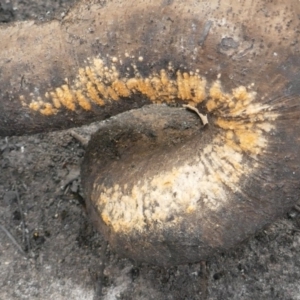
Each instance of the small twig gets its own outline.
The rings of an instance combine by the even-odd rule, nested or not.
[[[22,248],[16,240],[6,228],[0,224],[0,228],[7,236],[11,241],[18,249],[22,254],[26,256],[26,254]]]
[[[89,140],[86,138],[85,138],[74,131],[72,130],[71,129],[70,134],[71,136],[81,143],[83,147],[86,147],[88,144]]]
[[[69,187],[71,186],[67,185],[64,191],[64,195],[66,195],[68,193],[69,189]]]
[[[20,198],[18,192],[16,188],[16,185],[14,185],[14,189],[17,197],[17,201],[20,214],[21,218],[22,231],[23,235],[23,243],[25,240],[25,235],[26,237],[25,229],[25,225],[23,211],[21,204]]]
[[[187,109],[195,112],[200,118],[203,124],[203,126],[206,126],[208,123],[209,125],[207,115],[205,115],[201,114],[197,108],[193,106],[188,104],[184,104],[183,107]]]
[[[99,297],[103,296],[103,292],[104,280],[104,270],[106,265],[105,264],[106,259],[105,258],[106,253],[108,244],[109,243],[105,242],[104,243],[101,248],[100,252],[100,256],[102,261],[102,263],[99,268],[98,278],[97,283],[95,296],[98,297]]]
[[[27,247],[27,251],[30,251],[30,242],[28,234],[28,231],[26,225],[24,214],[21,203],[18,191],[16,185],[15,183],[14,188],[17,198],[18,207],[20,212],[21,218],[22,229],[23,237],[23,241],[26,242]]]
[[[297,203],[294,207],[295,210],[300,213],[300,208],[298,204]]]

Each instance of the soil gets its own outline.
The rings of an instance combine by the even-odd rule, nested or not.
[[[168,268],[162,268],[146,265],[138,265],[127,259],[123,259],[114,254],[101,235],[94,230],[86,215],[80,182],[79,168],[85,152],[84,144],[74,137],[74,131],[84,138],[89,138],[90,134],[96,130],[97,124],[80,128],[52,133],[0,139],[0,299],[146,299],[201,299],[205,300],[224,299],[300,299],[300,209],[297,207],[277,221],[262,230],[238,247],[220,255],[215,255],[208,261]],[[28,19],[44,21],[54,18],[62,18],[67,11],[77,1],[73,0],[60,1],[52,0],[0,0],[0,22],[7,22]]]

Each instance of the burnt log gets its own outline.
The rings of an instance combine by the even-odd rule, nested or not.
[[[112,1],[101,3],[82,3],[69,12],[63,20],[40,24],[25,22],[0,27],[0,136],[25,134],[72,127],[103,119],[148,104],[188,105],[196,108],[209,119],[207,126],[195,120],[197,116],[180,108],[157,106],[126,113],[106,123],[91,141],[81,170],[88,210],[96,225],[119,253],[137,260],[162,265],[168,265],[199,261],[206,258],[212,253],[229,249],[290,209],[299,198],[300,182],[300,100],[300,55],[299,51],[300,11],[299,1],[184,1]]]

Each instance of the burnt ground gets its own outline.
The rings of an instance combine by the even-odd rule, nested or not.
[[[297,207],[288,214],[261,231],[238,247],[224,254],[212,257],[209,261],[169,268],[162,268],[145,265],[136,265],[129,260],[120,258],[112,252],[102,236],[94,231],[85,213],[80,182],[79,169],[85,150],[80,141],[72,136],[69,131],[0,139],[0,299],[146,299],[203,299],[207,300],[222,299],[300,299],[300,209]],[[0,0],[0,22],[7,22],[31,18],[42,21],[54,18],[60,18],[76,1],[34,0]],[[96,125],[73,130],[85,137],[95,130]]]

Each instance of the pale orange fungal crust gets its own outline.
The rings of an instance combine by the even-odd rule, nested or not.
[[[51,101],[56,109],[64,108],[73,111],[79,106],[87,110],[92,110],[92,104],[103,106],[112,101],[119,101],[123,98],[127,98],[136,93],[142,94],[154,103],[170,103],[175,101],[176,99],[196,105],[204,101],[206,97],[206,89],[207,83],[205,78],[200,76],[197,72],[185,72],[177,71],[175,79],[170,79],[164,68],[157,73],[150,74],[147,78],[142,78],[136,65],[132,64],[135,74],[134,78],[126,76],[120,77],[117,63],[121,63],[115,58],[110,60],[114,63],[110,67],[105,65],[102,59],[95,58],[86,60],[90,64],[83,68],[79,68],[77,77],[72,84],[65,84],[47,92],[44,99],[42,100],[43,104]],[[33,98],[28,105],[43,114],[43,108],[38,109],[32,104],[37,100]],[[57,113],[57,110],[52,110],[52,114]],[[172,65],[168,66],[172,69]]]
[[[213,211],[222,207],[227,202],[226,185],[234,191],[239,189],[239,181],[243,175],[253,172],[255,165],[249,166],[242,163],[244,155],[250,156],[254,158],[264,152],[268,144],[266,134],[275,128],[273,121],[277,118],[276,114],[270,111],[270,107],[260,101],[252,83],[247,86],[239,86],[224,92],[220,73],[214,82],[210,82],[197,71],[184,71],[178,70],[175,74],[171,62],[167,71],[163,69],[153,72],[146,77],[141,76],[138,67],[133,63],[134,77],[127,74],[121,76],[119,71],[120,61],[114,56],[108,66],[99,58],[87,59],[88,65],[79,69],[78,74],[73,83],[69,83],[48,92],[44,99],[39,98],[30,100],[29,108],[46,116],[57,113],[61,109],[67,109],[73,111],[80,107],[87,111],[93,109],[93,105],[104,106],[116,101],[123,101],[135,94],[141,94],[153,103],[171,103],[178,101],[195,107],[200,104],[206,108],[211,126],[218,128],[218,132],[210,144],[202,150],[202,155],[194,162],[153,177],[149,183],[137,182],[129,192],[124,187],[117,184],[109,188],[102,186],[95,187],[95,191],[102,190],[97,199],[93,199],[94,203],[101,205],[101,217],[105,224],[112,227],[115,232],[129,232],[134,229],[141,231],[146,229],[145,215],[150,222],[163,224],[171,213],[175,216],[172,224],[180,223],[181,217],[179,212],[184,211],[188,214],[194,213],[197,207],[195,199],[203,198],[203,203]],[[163,196],[160,206],[153,211],[153,201],[157,201]],[[179,200],[172,197],[173,193],[180,195]],[[186,186],[186,192],[182,192],[182,183]],[[197,190],[200,183],[201,193]]]

